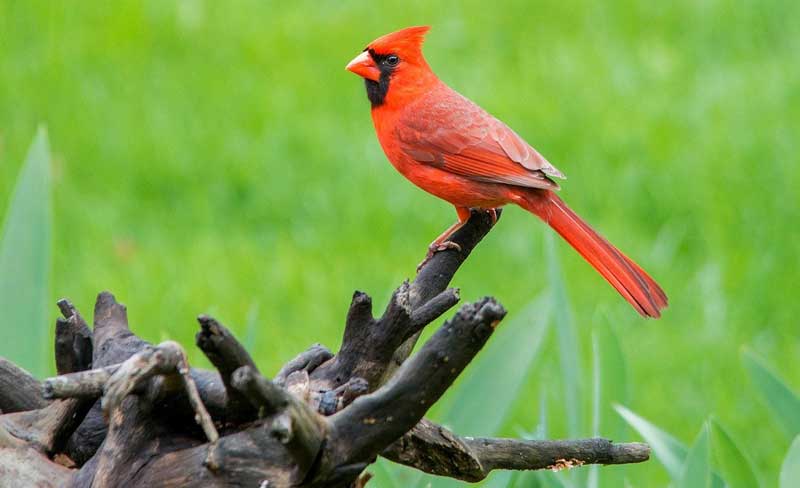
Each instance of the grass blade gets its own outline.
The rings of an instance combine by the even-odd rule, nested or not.
[[[375,463],[374,463],[366,470],[374,476],[367,485],[378,486],[382,488],[398,488],[399,486],[396,482],[399,473],[396,465],[382,458],[378,458]]]
[[[655,456],[665,467],[672,480],[676,482],[681,479],[683,472],[683,467],[688,451],[687,447],[680,441],[668,433],[621,405],[614,405],[615,409],[622,418],[642,436],[652,449]],[[711,482],[713,488],[723,488],[725,485],[722,479],[716,471],[712,471],[712,478]]]
[[[651,447],[655,456],[664,466],[673,480],[680,479],[683,469],[684,460],[687,454],[687,449],[685,445],[671,435],[656,426],[628,409],[620,405],[613,406],[619,414],[626,422],[638,432]]]
[[[529,438],[536,439],[546,439],[548,434],[548,422],[547,399],[547,392],[544,384],[542,384],[540,390],[539,416],[537,425],[531,437]]]
[[[246,349],[250,351],[256,350],[259,328],[258,324],[259,320],[259,310],[260,308],[258,302],[254,301],[249,308],[246,317],[246,322],[244,330],[244,339],[243,344]]]
[[[599,412],[597,435],[608,436],[614,438],[623,438],[627,431],[625,422],[613,411],[612,404],[627,404],[630,400],[630,394],[625,356],[613,328],[609,324],[595,328],[593,338],[597,343],[599,375],[600,397],[598,402]]]
[[[625,357],[613,328],[608,324],[596,327],[593,333],[593,347],[595,351],[596,384],[594,406],[593,435],[615,439],[624,439],[627,434],[626,422],[612,409],[612,404],[625,404],[629,403],[630,398]],[[621,465],[612,469],[602,470],[595,466],[590,469],[598,473],[598,486],[624,486],[626,467]]]
[[[545,242],[545,258],[548,264],[548,275],[558,350],[559,362],[561,373],[561,383],[563,390],[563,401],[562,406],[564,411],[568,436],[575,438],[586,434],[584,423],[583,379],[580,360],[581,356],[580,345],[558,255],[553,234],[547,232]],[[574,486],[586,486],[588,470],[571,470],[560,478]]]
[[[493,337],[472,365],[468,368],[466,377],[453,391],[443,423],[459,434],[472,436],[481,435],[492,436],[497,434],[508,414],[528,373],[533,369],[541,347],[547,335],[550,319],[549,297],[541,295],[528,305],[522,313],[498,328]],[[449,487],[462,486],[458,481],[423,476],[416,484],[410,486],[424,487],[430,485],[437,487]]]
[[[515,481],[514,488],[565,488],[565,484],[559,476],[561,474],[545,470],[520,472]],[[532,433],[525,434],[521,435],[522,438],[534,440],[542,440],[547,438],[548,434],[547,392],[544,384],[541,385],[539,416],[538,424]]]
[[[601,375],[600,356],[601,356],[597,334],[593,332],[592,339],[592,435],[596,437],[600,436],[600,425],[601,395],[600,391],[601,387]],[[587,488],[598,488],[599,484],[599,472],[597,464],[589,466],[589,473],[587,483]]]
[[[493,471],[490,475],[482,484],[483,488],[511,488],[516,482],[515,471]]]
[[[548,268],[554,319],[559,349],[559,359],[562,376],[562,383],[564,390],[564,406],[567,419],[567,432],[570,437],[579,437],[583,432],[581,411],[583,404],[581,396],[582,387],[580,357],[580,345],[576,334],[574,321],[564,282],[563,275],[555,245],[553,233],[547,233],[545,258],[548,263]]]
[[[547,470],[543,470],[532,473],[536,477],[535,479],[538,484],[532,486],[539,486],[542,488],[568,488],[563,479],[558,476],[560,474]],[[531,485],[527,484],[522,485],[518,485],[526,488]]]
[[[752,464],[725,429],[720,423],[712,419],[711,423],[713,436],[714,454],[717,466],[722,477],[730,488],[752,488],[761,486]]]
[[[800,434],[794,440],[791,445],[781,467],[779,487],[782,488],[791,488],[795,487],[800,479]]]
[[[688,453],[685,463],[684,463],[682,476],[677,484],[677,488],[707,488],[711,486],[710,452],[709,429],[709,423],[705,422]]]
[[[40,127],[30,148],[21,170],[9,204],[0,240],[0,308],[4,315],[4,324],[0,329],[0,354],[27,369],[38,378],[48,374],[48,363],[46,353],[49,343],[47,339],[49,331],[48,316],[49,282],[51,251],[51,203],[50,180],[50,155],[46,130]]]
[[[533,367],[548,329],[549,319],[549,306],[545,296],[540,296],[527,306],[523,313],[499,327],[493,338],[470,367],[464,380],[453,393],[451,407],[444,418],[444,423],[461,435],[496,435],[505,419],[509,410],[518,396],[518,392],[528,373]],[[474,392],[482,392],[478,396]],[[488,397],[493,401],[485,401]]]
[[[751,377],[752,381],[761,393],[766,403],[774,413],[772,417],[777,419],[788,439],[794,438],[800,431],[800,397],[787,386],[778,375],[765,365],[762,359],[746,348],[742,354],[742,360]]]

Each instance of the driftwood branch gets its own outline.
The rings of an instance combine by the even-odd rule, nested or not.
[[[55,345],[55,361],[58,374],[65,374],[85,370],[92,367],[93,345],[93,337],[92,332],[79,312],[69,300],[63,299],[57,303],[63,317],[56,320]]]
[[[41,396],[39,392],[39,382],[28,372],[5,359],[0,357],[0,412],[8,413],[31,410],[45,407],[47,403]]]
[[[452,237],[461,249],[439,252],[422,267],[414,280],[398,286],[379,318],[374,316],[372,298],[356,291],[345,320],[342,346],[336,355],[317,343],[286,363],[271,380],[261,374],[255,360],[227,328],[211,317],[200,315],[196,343],[216,369],[207,371],[189,368],[183,348],[172,341],[153,346],[137,337],[129,328],[126,309],[108,292],[98,295],[92,330],[69,300],[57,303],[63,315],[56,323],[55,356],[58,375],[40,384],[27,373],[0,358],[0,484],[13,479],[16,486],[71,487],[75,488],[129,486],[165,487],[250,486],[259,487],[362,488],[371,478],[365,470],[379,455],[429,473],[470,481],[484,479],[493,469],[558,469],[592,463],[615,464],[638,462],[648,459],[649,449],[645,444],[615,444],[603,439],[547,441],[462,437],[422,418],[491,337],[506,311],[491,297],[463,306],[433,334],[414,356],[409,355],[422,330],[459,302],[458,290],[447,287],[461,264],[494,224],[485,212],[474,212],[469,222]]]
[[[327,424],[310,406],[291,395],[287,391],[261,376],[251,366],[243,366],[233,374],[233,386],[243,394],[262,417],[273,416],[268,434],[286,446],[296,463],[298,471],[307,472],[315,460],[326,435]]]
[[[41,385],[42,394],[45,399],[82,398],[95,399],[100,397],[107,382],[120,365],[112,365],[112,366],[73,373],[65,374],[55,377],[45,379]]]
[[[445,323],[412,359],[400,369],[392,380],[372,394],[356,399],[349,408],[343,410],[330,418],[332,431],[328,462],[339,464],[370,461],[390,444],[420,421],[425,413],[444,392],[482,347],[506,312],[502,307],[491,299],[485,299],[462,307],[453,319]]]
[[[209,441],[216,442],[219,436],[210,416],[200,398],[195,384],[189,373],[189,369],[183,349],[176,342],[168,341],[154,347],[149,346],[129,358],[117,368],[105,384],[101,407],[106,418],[112,416],[115,409],[119,409],[126,397],[137,390],[142,390],[154,400],[163,394],[163,382],[176,381],[184,391],[194,413],[196,422],[200,425]]]
[[[331,359],[334,355],[329,349],[319,344],[314,344],[308,349],[297,356],[284,365],[276,375],[274,380],[279,386],[284,386],[288,377],[293,373],[300,371],[304,371],[309,374],[321,365]]]
[[[491,229],[494,223],[489,213],[475,211],[468,222],[450,239],[459,245],[460,250],[450,249],[435,254],[421,269],[413,281],[404,283],[394,293],[383,315],[379,318],[373,318],[371,297],[362,292],[355,292],[347,317],[341,350],[334,359],[324,364],[311,375],[312,386],[320,390],[339,386],[355,375],[367,381],[370,390],[374,390],[387,381],[409,355],[417,341],[421,330],[455,304],[459,298],[457,290],[446,290],[453,276],[479,242]]]
[[[104,292],[98,295],[94,312],[94,325],[92,339],[92,367],[96,368],[119,364],[148,344],[133,334],[128,327],[127,311],[124,305],[118,303],[112,293]],[[65,455],[80,466],[93,456],[105,438],[107,431],[107,425],[101,411],[99,402],[92,402],[86,415],[67,441]],[[69,302],[59,305],[64,315],[78,315],[72,312],[73,307],[63,305]]]
[[[382,456],[395,462],[416,468],[431,474],[474,482],[482,480],[495,469],[520,470],[556,469],[579,466],[585,464],[626,464],[643,462],[649,458],[650,448],[646,444],[638,443],[615,444],[605,439],[557,440],[523,440],[496,438],[482,438],[462,437],[437,424],[424,420],[383,451]]]
[[[234,417],[242,417],[252,413],[245,399],[237,389],[232,387],[231,375],[238,369],[245,366],[254,369],[257,373],[257,368],[250,355],[246,350],[235,338],[228,329],[213,318],[206,315],[202,315],[197,318],[202,328],[196,335],[196,344],[205,354],[220,374],[222,381],[224,385],[229,403],[227,407],[230,415]]]

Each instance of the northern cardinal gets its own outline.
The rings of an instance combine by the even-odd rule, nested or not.
[[[471,209],[483,209],[490,212],[507,204],[516,204],[546,222],[572,246],[643,316],[659,318],[661,309],[667,307],[667,297],[657,283],[641,268],[596,232],[567,206],[554,192],[560,188],[550,177],[564,178],[563,174],[511,129],[478,106],[449,87],[434,74],[422,55],[422,45],[429,26],[407,28],[383,36],[373,41],[347,65],[346,69],[364,78],[373,121],[379,141],[388,159],[399,172],[418,187],[454,205],[459,219],[429,246],[429,254],[458,246],[447,239],[469,219]]]

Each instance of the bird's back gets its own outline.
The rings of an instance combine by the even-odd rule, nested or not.
[[[558,187],[554,184],[547,184],[547,176],[563,177],[562,173],[553,166],[513,130],[476,104],[440,81],[436,86],[402,109],[393,124],[390,137],[396,140],[406,153],[419,162],[440,165],[457,173],[482,179],[496,177],[495,182],[535,187]]]

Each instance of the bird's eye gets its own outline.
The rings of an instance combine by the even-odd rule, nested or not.
[[[399,63],[400,59],[397,55],[390,55],[385,58],[385,63],[389,66],[395,66]]]

